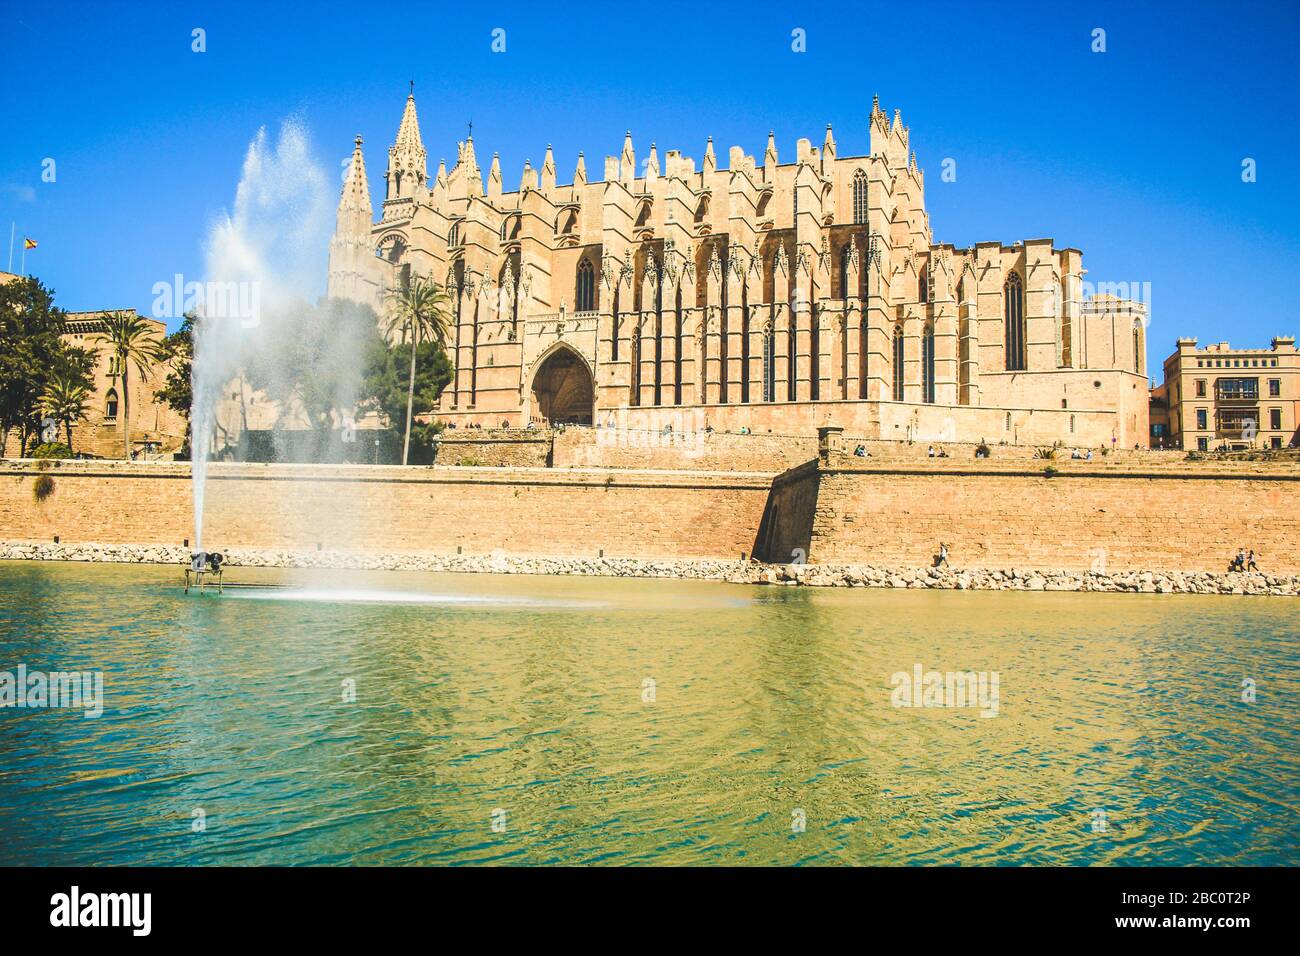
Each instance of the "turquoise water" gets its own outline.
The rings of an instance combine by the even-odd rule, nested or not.
[[[282,572],[229,571],[229,579],[297,587],[185,595],[172,568],[0,563],[0,670],[101,670],[105,712],[93,720],[72,709],[0,709],[0,864],[1294,864],[1299,862],[1300,637],[1294,600],[1254,598],[753,588],[698,582],[428,574],[331,574],[304,580]],[[998,673],[997,707],[894,707],[891,678],[914,669]],[[1242,701],[1242,680],[1256,681],[1256,701]]]

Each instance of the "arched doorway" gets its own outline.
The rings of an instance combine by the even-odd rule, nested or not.
[[[568,346],[558,347],[539,364],[534,375],[531,389],[533,416],[553,424],[593,424],[594,392],[592,376],[584,360]]]

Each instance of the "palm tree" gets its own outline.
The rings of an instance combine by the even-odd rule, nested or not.
[[[401,286],[389,292],[390,304],[385,332],[390,337],[399,332],[411,341],[411,358],[402,464],[408,464],[413,407],[416,364],[416,352],[421,339],[435,341],[445,346],[448,331],[450,299],[444,288],[430,278],[415,276]]]
[[[129,367],[134,366],[143,380],[152,364],[165,359],[165,351],[162,341],[153,327],[145,318],[133,312],[107,313],[102,319],[107,329],[96,338],[108,345],[115,372],[121,375],[124,454],[125,459],[130,460],[130,410],[128,390]]]
[[[48,415],[56,421],[64,424],[68,448],[72,449],[72,423],[85,419],[90,397],[90,390],[84,379],[68,370],[57,373],[47,385],[41,397],[41,403]]]

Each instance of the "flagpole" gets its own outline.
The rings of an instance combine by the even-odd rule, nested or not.
[[[12,257],[16,226],[16,221],[11,221],[11,238],[9,246],[8,266],[7,271],[12,273]]]
[[[21,264],[21,273],[24,277],[26,276],[25,265],[25,258],[27,249],[26,246],[26,240],[22,251]]]

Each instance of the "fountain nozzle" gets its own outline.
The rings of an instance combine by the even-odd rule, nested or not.
[[[191,554],[191,571],[196,573],[207,572],[219,573],[225,557],[219,552],[207,552],[199,551]]]

